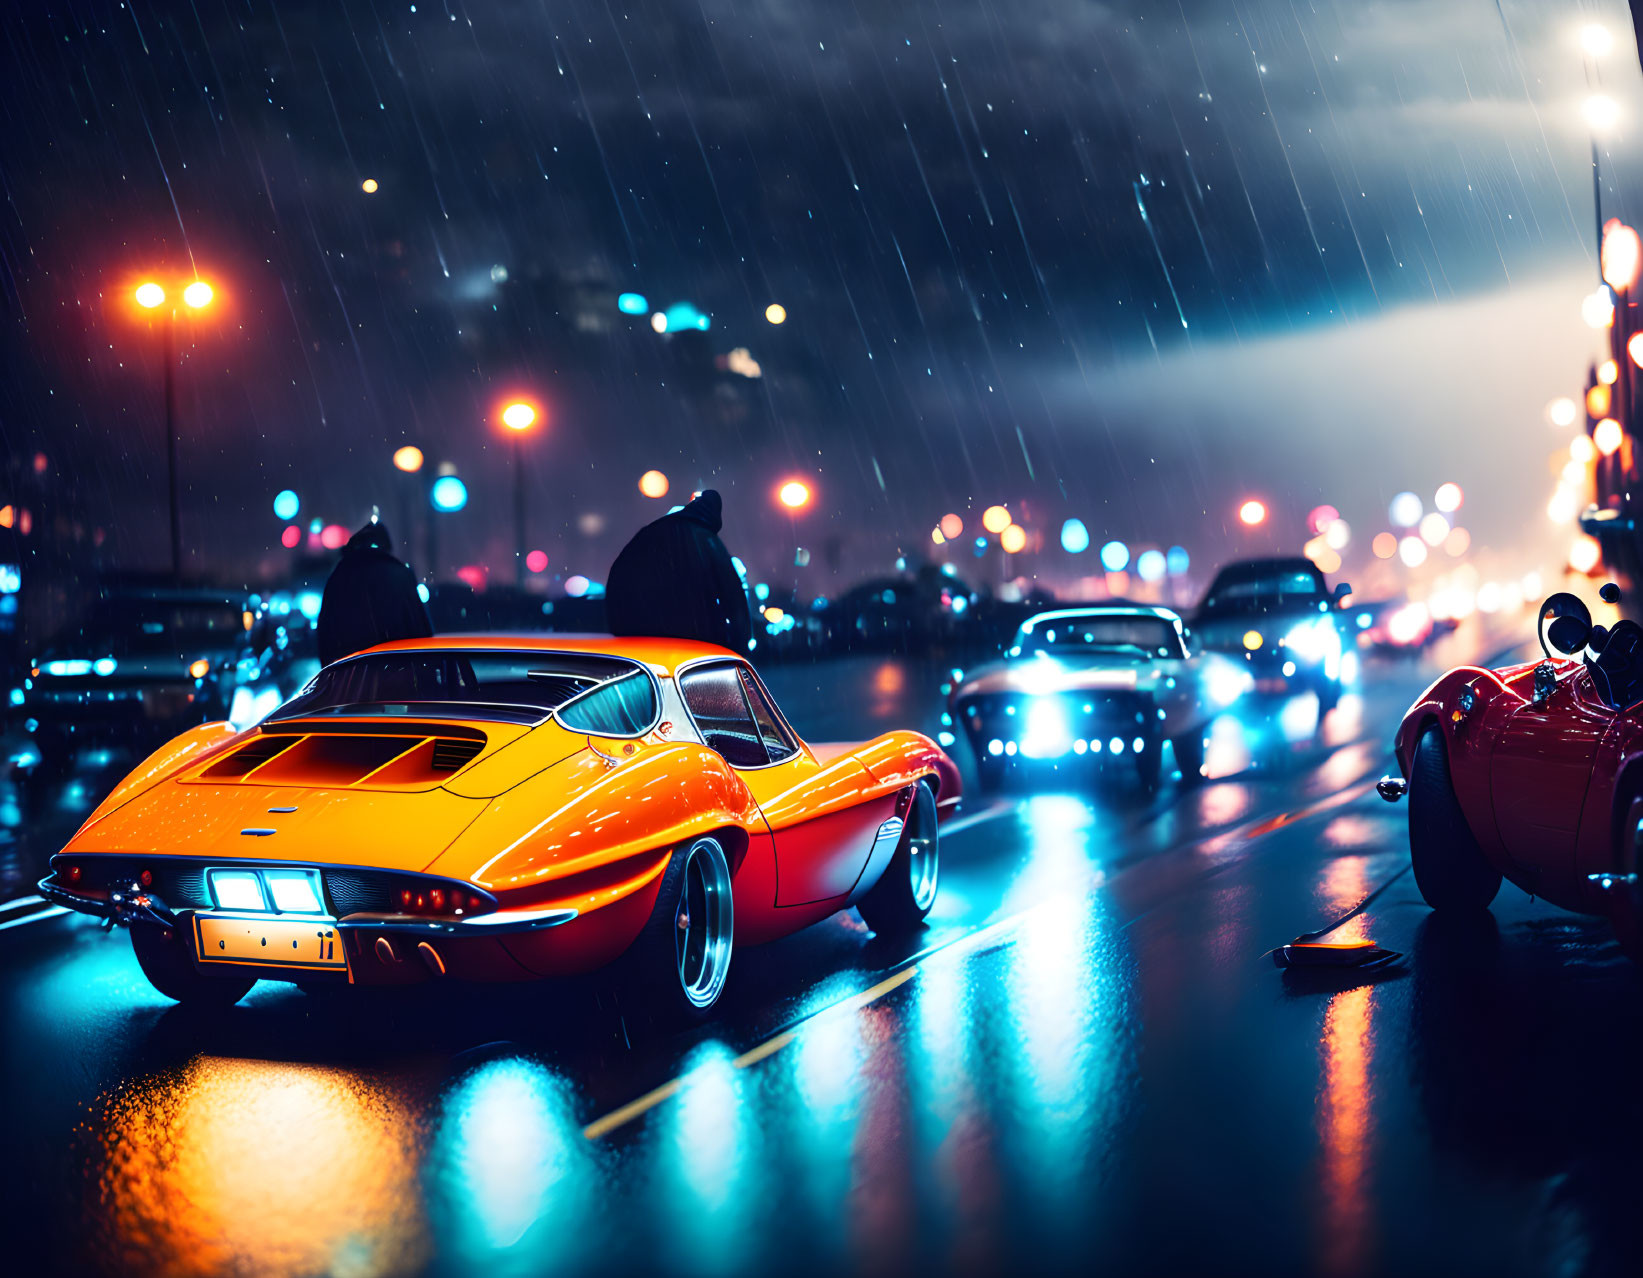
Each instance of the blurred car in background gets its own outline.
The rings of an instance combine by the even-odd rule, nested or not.
[[[1144,790],[1155,789],[1161,775],[1163,742],[1170,741],[1184,780],[1196,780],[1202,773],[1206,733],[1212,720],[1252,688],[1253,679],[1242,663],[1218,654],[1195,653],[1179,615],[1162,607],[1128,605],[1067,608],[1038,613],[1022,623],[1006,656],[959,677],[951,693],[951,720],[963,728],[976,759],[981,788],[996,788],[1011,769],[1076,760],[1124,762],[1133,766]]]
[[[1349,630],[1355,634],[1360,649],[1391,654],[1414,654],[1426,647],[1438,636],[1439,630],[1429,607],[1423,602],[1399,598],[1360,606],[1352,609]]]
[[[26,669],[23,715],[41,761],[49,771],[70,763],[77,748],[148,747],[206,720],[227,720],[244,727],[270,713],[319,669],[308,612],[287,594],[243,596],[226,590],[158,587],[108,589],[84,624],[59,635]]]
[[[1357,656],[1350,639],[1345,636],[1338,604],[1352,592],[1344,582],[1330,589],[1322,572],[1309,560],[1298,556],[1243,560],[1226,565],[1218,571],[1190,627],[1205,648],[1242,661],[1252,677],[1254,693],[1263,696],[1286,696],[1312,692],[1317,696],[1321,716],[1337,705],[1343,686],[1356,678]]]

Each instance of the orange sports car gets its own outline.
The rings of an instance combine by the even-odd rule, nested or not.
[[[772,940],[853,905],[876,932],[916,928],[933,905],[938,877],[938,823],[960,800],[959,772],[943,751],[920,733],[896,730],[865,743],[808,746],[794,732],[749,664],[724,648],[678,640],[465,635],[385,644],[332,665],[259,726],[237,734],[225,723],[200,724],[152,755],[115,788],[56,857],[40,891],[52,901],[129,927],[136,956],[153,986],[177,1001],[232,1004],[260,978],[322,984],[526,980],[615,966],[623,990],[666,1017],[703,1017],[722,994],[735,947]]]

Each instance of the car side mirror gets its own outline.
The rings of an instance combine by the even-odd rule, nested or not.
[[[1585,649],[1592,638],[1592,624],[1589,610],[1577,596],[1567,592],[1557,592],[1547,598],[1541,605],[1537,615],[1537,635],[1544,653],[1550,659],[1555,651],[1565,656],[1571,656]]]

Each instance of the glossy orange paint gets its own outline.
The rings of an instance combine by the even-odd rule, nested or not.
[[[436,954],[421,958],[401,939],[363,929],[349,934],[350,980],[392,983],[430,979],[440,968],[458,980],[513,980],[595,969],[622,955],[650,915],[673,849],[705,833],[718,838],[730,858],[737,942],[744,945],[775,939],[850,905],[878,881],[894,848],[874,839],[915,783],[935,786],[944,815],[956,805],[961,789],[956,766],[932,741],[915,732],[893,732],[867,743],[800,749],[792,758],[764,768],[736,769],[697,739],[687,717],[676,714],[645,735],[627,739],[588,737],[549,719],[535,726],[480,720],[406,721],[385,716],[283,721],[236,735],[225,725],[204,725],[177,739],[125,779],[63,851],[365,867],[430,874],[473,884],[495,896],[498,915],[575,909],[575,919],[539,931],[431,937]],[[727,650],[688,641],[545,635],[479,635],[384,644],[375,650],[508,649],[618,655],[645,664],[662,687],[664,707],[679,706],[674,671],[702,658],[741,660]],[[429,779],[426,759],[440,733],[484,739],[477,755],[441,780]],[[296,739],[271,755],[269,737]],[[338,742],[356,728],[357,746]]]

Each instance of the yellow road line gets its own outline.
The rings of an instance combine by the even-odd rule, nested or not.
[[[902,985],[914,975],[923,959],[957,946],[973,949],[986,938],[1018,924],[1041,906],[1036,906],[997,921],[963,937],[933,947],[884,980],[867,989],[820,1010],[732,1060],[733,1068],[745,1069],[764,1060],[789,1045],[806,1025],[826,1016],[860,1010]],[[582,1132],[587,1140],[597,1140],[638,1118],[678,1093],[685,1080],[681,1075],[587,1125]],[[1298,810],[1256,822],[1241,833],[1247,844],[1288,825],[1362,796],[1372,788],[1372,781],[1346,787]],[[1014,809],[993,809],[975,815],[987,819]],[[1102,877],[1098,873],[1096,887],[1101,886]],[[1240,838],[1236,830],[1230,837]]]
[[[822,1017],[837,1014],[841,1015],[861,1009],[896,989],[915,974],[917,964],[899,970],[884,980],[867,989],[820,1010],[796,1025],[774,1036],[732,1060],[733,1068],[745,1069],[771,1056],[793,1041],[803,1026]],[[666,1083],[588,1125],[582,1133],[587,1140],[596,1140],[639,1117],[678,1092],[684,1081],[681,1076]]]

